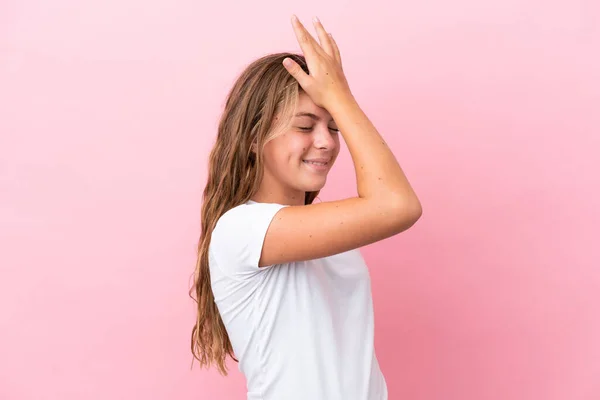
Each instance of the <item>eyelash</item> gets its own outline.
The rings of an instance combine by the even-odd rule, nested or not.
[[[300,130],[304,131],[308,131],[312,129],[311,127],[299,127]],[[328,128],[331,130],[337,133],[341,132],[340,131],[339,129]]]

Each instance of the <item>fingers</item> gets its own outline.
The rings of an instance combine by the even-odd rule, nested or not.
[[[331,42],[330,37],[317,17],[313,17],[313,23],[318,35],[320,44],[324,51],[330,56],[334,57],[334,51]]]
[[[283,64],[286,69],[298,82],[303,89],[306,90],[309,84],[309,75],[305,73],[303,69],[293,60],[289,58],[285,58],[283,61]]]
[[[342,65],[341,57],[339,49],[331,34],[327,33],[319,19],[314,17],[313,22],[315,29],[317,32],[320,44],[317,42],[295,15],[292,15],[292,24],[298,41],[305,56],[312,58],[316,53],[323,52],[336,59],[340,66]]]
[[[292,15],[292,25],[298,42],[301,48],[304,55],[309,55],[309,57],[313,55],[320,50],[320,46],[295,15]]]
[[[340,52],[336,42],[331,33],[328,34],[333,50],[333,53],[340,66],[342,66],[342,64]]]

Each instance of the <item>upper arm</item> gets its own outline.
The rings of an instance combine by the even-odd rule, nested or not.
[[[242,204],[229,210],[219,217],[211,234],[209,249],[209,263],[214,262],[216,267],[227,275],[242,278],[252,276],[259,270],[259,260],[266,232],[276,213],[281,209],[290,206],[274,203],[257,203],[252,205]]]
[[[263,266],[294,261],[301,261],[324,257],[361,247],[394,235],[407,229],[419,219],[421,214],[420,204],[407,204],[401,201],[384,203],[358,197],[301,206],[290,206],[280,209],[274,216],[266,232],[258,265]]]

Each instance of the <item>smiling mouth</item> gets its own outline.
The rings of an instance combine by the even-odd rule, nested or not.
[[[328,162],[323,162],[311,161],[303,160],[304,163],[313,165],[324,166],[328,165]]]

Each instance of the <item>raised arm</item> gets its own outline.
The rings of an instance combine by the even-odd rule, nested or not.
[[[310,75],[306,74],[295,62],[285,66],[315,103],[328,110],[338,126],[350,152],[356,172],[357,197],[308,205],[284,207],[276,214],[267,230],[259,262],[259,266],[324,257],[357,248],[397,234],[409,228],[420,218],[422,211],[420,202],[398,162],[385,141],[360,107],[352,95],[342,69],[339,50],[334,40],[324,29],[320,22],[315,23],[321,46],[313,38],[299,21],[292,20],[293,27],[308,64]]]

